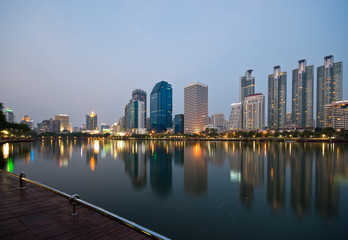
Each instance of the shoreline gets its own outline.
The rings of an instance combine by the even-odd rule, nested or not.
[[[121,137],[110,137],[106,138],[102,137],[74,137],[64,136],[62,137],[49,137],[18,139],[1,139],[0,144],[10,143],[31,142],[42,140],[60,140],[64,139],[71,140],[86,140],[90,139],[107,140],[120,140],[143,141],[179,141],[198,142],[200,141],[205,142],[209,141],[216,142],[255,142],[253,141],[262,142],[284,142],[288,143],[299,142],[337,142],[348,143],[348,139],[334,138],[330,138],[325,139],[319,138],[143,138]]]

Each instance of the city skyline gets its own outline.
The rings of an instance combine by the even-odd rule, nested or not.
[[[291,88],[292,70],[298,68],[297,61],[303,58],[314,67],[314,89],[316,89],[317,68],[323,64],[323,57],[333,55],[337,62],[347,62],[348,50],[345,41],[348,35],[348,31],[343,25],[348,19],[345,13],[348,9],[348,4],[343,1],[335,1],[328,3],[321,1],[301,2],[301,9],[297,0],[286,3],[251,1],[239,3],[220,1],[212,3],[207,2],[163,3],[154,2],[140,3],[81,3],[28,1],[17,4],[10,1],[1,1],[0,6],[0,25],[3,35],[0,41],[0,77],[1,81],[0,102],[14,111],[17,123],[25,115],[29,115],[36,124],[62,113],[69,115],[73,128],[85,122],[84,116],[92,111],[98,113],[100,122],[113,123],[124,115],[124,107],[128,102],[132,90],[141,88],[149,94],[156,82],[163,81],[171,82],[173,90],[173,116],[184,112],[184,86],[195,81],[203,82],[209,86],[209,117],[215,113],[223,113],[227,117],[230,112],[230,104],[239,101],[239,77],[243,75],[246,69],[252,69],[257,91],[266,95],[267,91],[267,76],[275,65],[282,65],[282,70],[287,72],[287,112],[291,112]],[[343,100],[347,99],[348,87],[345,74],[343,74]],[[322,41],[322,29],[326,29],[326,33],[331,41]],[[274,33],[283,34],[281,40],[273,37]],[[347,72],[347,64],[343,64],[343,72]],[[314,96],[314,108],[316,108],[316,96]],[[242,37],[251,34],[252,38]],[[303,37],[299,40],[298,33]],[[249,19],[243,18],[247,14]]]

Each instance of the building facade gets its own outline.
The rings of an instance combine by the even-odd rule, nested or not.
[[[156,132],[161,132],[165,131],[170,128],[172,128],[172,86],[168,82],[162,81],[156,84],[153,89],[150,95],[150,129]]]
[[[334,102],[330,104],[324,105],[324,115],[323,113],[324,119],[324,123],[323,127],[325,128],[329,127],[334,129],[337,130],[341,129],[348,130],[348,100],[344,100],[346,101],[342,101]]]
[[[287,72],[281,72],[280,66],[275,66],[273,74],[268,75],[268,129],[280,129],[285,127],[286,121],[286,107],[287,85]]]
[[[142,101],[135,100],[131,100],[128,104],[127,113],[127,120],[126,118],[127,124],[127,132],[132,133],[140,134],[144,134],[146,133],[145,122],[144,113],[145,115],[145,103]]]
[[[24,115],[20,123],[22,124],[26,124],[29,128],[33,130],[34,128],[34,124],[30,117],[31,116],[25,115]]]
[[[225,117],[223,113],[217,113],[213,114],[211,118],[212,122],[211,124],[212,124],[214,128],[218,129],[219,134],[220,133],[224,131],[225,129],[226,131],[226,122]]]
[[[13,112],[14,111],[8,108],[6,108],[6,121],[10,123],[14,123],[15,121],[15,117]]]
[[[208,124],[208,86],[201,83],[195,82],[185,86],[184,91],[184,119],[185,125],[184,132],[187,134],[192,134],[201,132],[204,130],[204,126]]]
[[[86,130],[97,130],[98,123],[97,119],[97,115],[92,111],[90,115],[86,115]]]
[[[242,130],[242,104],[240,103],[235,103],[231,104],[231,111],[228,123],[229,123],[228,130],[232,130],[234,131],[238,130]]]
[[[59,120],[60,122],[60,132],[65,131],[72,132],[72,127],[70,123],[69,122],[69,116],[64,114],[60,114],[55,116],[55,120]]]
[[[245,72],[245,76],[241,76],[240,79],[240,102],[243,103],[245,98],[246,97],[250,95],[255,93],[255,77],[254,77],[251,75],[253,70],[251,69],[250,69]]]
[[[294,69],[292,75],[292,123],[297,127],[302,128],[313,127],[313,103],[314,69],[314,65],[306,66],[306,60],[303,59],[298,61],[298,69]]]
[[[261,93],[256,93],[258,94],[253,94],[246,97],[244,101],[243,108],[243,129],[248,130],[263,130],[265,127],[265,96]]]
[[[317,127],[321,128],[324,127],[324,105],[330,104],[333,102],[342,101],[343,85],[343,63],[341,62],[334,63],[334,59],[332,55],[324,57],[324,65],[317,68],[317,113],[316,117]]]
[[[146,126],[147,110],[147,94],[144,90],[140,89],[136,89],[132,91],[132,99],[134,100],[138,100],[144,102],[145,109],[144,112],[144,116],[145,128]]]
[[[184,114],[176,114],[174,118],[174,133],[179,133],[183,134],[184,132]]]

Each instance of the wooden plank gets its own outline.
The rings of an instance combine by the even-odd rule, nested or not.
[[[23,190],[18,189],[18,180],[0,173],[0,238],[9,239],[85,239],[119,239],[138,240],[148,238],[145,234],[139,233],[125,225],[102,215],[94,211],[82,206],[77,206],[78,216],[71,216],[72,208],[68,200],[43,188],[27,183],[27,188]]]

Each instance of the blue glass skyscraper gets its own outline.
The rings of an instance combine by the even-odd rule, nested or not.
[[[156,84],[152,91],[150,95],[150,129],[157,132],[161,132],[165,131],[169,128],[172,128],[172,86],[168,82],[162,81]]]

